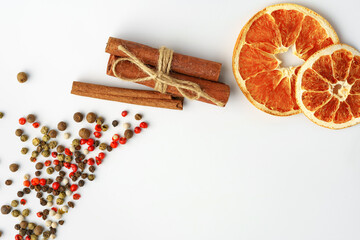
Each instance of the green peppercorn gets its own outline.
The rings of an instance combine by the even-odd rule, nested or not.
[[[106,150],[107,146],[107,144],[106,143],[102,143],[99,145],[99,149],[102,150]]]
[[[43,126],[41,129],[41,133],[45,135],[46,134],[48,133],[49,129],[47,126]]]
[[[65,157],[65,155],[63,154],[58,154],[57,158],[58,158],[59,161],[64,161]]]
[[[31,240],[38,240],[38,237],[34,234],[33,234],[30,236]]]
[[[66,156],[65,158],[65,162],[71,162],[72,160],[72,156]]]
[[[28,226],[29,231],[30,230],[34,230],[34,229],[36,226],[37,225],[33,223],[29,223]]]
[[[11,203],[12,208],[13,207],[17,207],[19,203],[17,200],[13,200]]]
[[[99,117],[96,119],[96,123],[99,125],[102,125],[104,122],[104,118],[103,117]]]
[[[39,138],[35,138],[32,140],[32,144],[35,146],[38,146],[40,143],[40,139]]]
[[[52,202],[54,198],[53,195],[48,195],[46,199],[47,201]]]
[[[64,192],[60,192],[58,196],[60,198],[65,199],[66,197],[66,193]]]
[[[72,146],[74,146],[75,147],[80,145],[80,140],[78,139],[74,139],[72,142]]]
[[[102,131],[106,132],[108,130],[109,126],[106,124],[105,124],[101,126]]]
[[[50,238],[50,234],[51,235],[50,231],[44,231],[43,233],[43,237],[46,239]]]
[[[42,140],[46,142],[50,140],[50,136],[47,134],[45,134],[42,138]]]
[[[31,155],[34,159],[35,158],[40,154],[36,151],[33,151]]]
[[[56,148],[58,143],[56,142],[58,141],[51,141],[49,144],[50,149],[52,149]]]
[[[20,215],[20,211],[18,210],[13,210],[11,213],[13,217],[18,217]]]
[[[52,167],[48,167],[46,170],[46,172],[50,175],[54,173],[54,168]]]
[[[21,152],[23,155],[27,154],[29,149],[24,147],[24,148],[21,149]]]
[[[26,217],[27,216],[29,216],[30,212],[30,210],[29,209],[25,209],[22,211],[22,215]]]
[[[41,152],[42,156],[47,157],[51,156],[50,155],[50,151],[48,150],[43,151]]]
[[[46,145],[42,145],[42,149],[45,151],[49,150],[50,149],[48,144],[44,144]]]
[[[93,181],[95,179],[95,175],[93,174],[89,174],[88,177],[89,181]]]
[[[64,199],[62,198],[57,198],[56,203],[58,205],[62,205],[64,203]]]
[[[21,135],[20,139],[22,142],[26,142],[28,140],[28,136],[26,135]]]

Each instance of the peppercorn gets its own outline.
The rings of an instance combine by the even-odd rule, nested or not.
[[[75,205],[71,200],[70,202],[69,200],[68,205],[70,208],[74,208],[75,206]]]
[[[80,144],[80,140],[78,139],[74,139],[72,142],[72,146],[79,146]]]
[[[88,175],[88,177],[89,181],[93,181],[95,179],[95,175],[92,174]]]
[[[18,217],[20,215],[20,211],[18,210],[13,210],[11,213],[13,217]]]
[[[42,198],[43,194],[42,192],[38,192],[36,195],[37,198]]]
[[[109,126],[106,124],[105,124],[101,126],[102,131],[105,132],[108,130]]]
[[[44,230],[42,226],[38,225],[34,228],[34,231],[33,231],[35,235],[39,236],[40,235],[42,234],[43,230]]]
[[[1,213],[5,215],[9,214],[11,212],[12,208],[11,206],[7,205],[3,205],[1,208]]]
[[[58,133],[57,132],[57,131],[53,129],[51,130],[50,130],[48,134],[50,137],[51,138],[56,138]]]
[[[28,222],[26,221],[22,221],[21,223],[20,221],[20,226],[22,229],[26,229],[28,225]]]
[[[131,126],[131,124],[129,123],[123,123],[123,125],[122,125],[125,130],[130,128]]]
[[[60,165],[56,165],[58,166],[55,166],[54,170],[55,168],[55,171],[59,172],[60,171],[62,167]]]
[[[80,128],[79,135],[82,139],[89,139],[91,134],[91,131],[89,129],[83,128],[81,130]]]
[[[26,73],[24,72],[20,72],[17,74],[17,78],[18,82],[23,83],[25,83],[27,81],[28,77]]]
[[[50,175],[54,173],[54,168],[52,167],[48,167],[46,170],[46,172]]]
[[[44,164],[41,162],[37,162],[39,163],[36,163],[35,167],[37,170],[41,170],[43,168]]]
[[[114,149],[110,146],[106,146],[108,147],[106,148],[108,152],[110,152]]]
[[[102,150],[106,150],[107,146],[107,144],[106,143],[102,143],[99,145],[99,149]]]
[[[69,139],[71,136],[71,134],[69,133],[65,133],[64,135],[64,139]]]
[[[58,145],[57,141],[51,141],[49,144],[50,149],[55,149],[53,148],[57,147],[57,143]]]
[[[22,135],[20,138],[20,139],[22,142],[26,142],[28,140],[28,136],[26,135]]]
[[[34,123],[36,120],[36,116],[34,114],[30,114],[26,117],[26,121],[29,123]]]
[[[40,131],[42,134],[47,134],[49,130],[50,129],[46,126],[43,126]]]
[[[42,140],[46,142],[48,142],[50,140],[50,136],[48,134],[44,134],[46,135],[43,135]]]
[[[104,122],[104,118],[103,117],[99,117],[96,119],[96,123],[99,125],[102,125]]]
[[[40,139],[39,138],[35,138],[32,140],[32,144],[35,146],[38,146],[40,143]]]
[[[24,188],[23,191],[25,194],[30,194],[31,191],[30,188]]]
[[[50,151],[48,150],[44,150],[46,151],[42,151],[41,154],[42,156],[46,158],[50,156]]]
[[[19,137],[23,134],[23,130],[22,129],[18,129],[15,131],[15,135]]]
[[[132,138],[134,133],[133,132],[132,130],[128,129],[124,132],[124,135],[127,140],[128,139]]]
[[[85,181],[84,180],[80,180],[78,183],[79,187],[83,187],[85,185]]]
[[[14,163],[15,164],[11,164],[10,163],[9,168],[11,172],[15,172],[18,171],[19,167],[19,165]]]
[[[36,171],[35,174],[37,177],[41,175],[41,171]]]
[[[81,122],[83,119],[83,114],[79,112],[76,112],[73,116],[74,121],[77,122]]]
[[[62,121],[58,123],[57,127],[59,131],[63,131],[66,130],[67,126],[67,123],[66,123]]]
[[[119,121],[115,120],[113,120],[112,123],[113,127],[117,127],[119,123]]]
[[[20,234],[23,238],[24,237],[26,233],[26,229],[21,228],[19,231],[19,236]]]
[[[90,123],[94,123],[96,121],[97,115],[95,113],[91,112],[86,115],[86,120]]]
[[[41,198],[40,201],[40,205],[45,206],[47,205],[47,201],[43,198]]]
[[[37,151],[33,151],[31,155],[32,158],[36,158],[39,154]]]
[[[30,212],[30,210],[29,209],[25,209],[22,211],[22,215],[26,217],[29,216]]]
[[[13,182],[13,181],[9,179],[5,181],[5,184],[8,186],[12,184]]]
[[[141,120],[142,119],[142,115],[140,114],[135,114],[134,118],[137,120]]]

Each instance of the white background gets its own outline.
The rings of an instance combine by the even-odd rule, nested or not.
[[[21,188],[23,174],[34,172],[33,164],[19,152],[23,145],[14,134],[19,117],[35,112],[42,124],[55,127],[58,121],[65,120],[71,125],[68,131],[76,131],[80,125],[72,121],[72,113],[94,111],[102,115],[110,122],[114,119],[134,122],[131,117],[124,119],[120,117],[121,110],[128,109],[132,115],[140,111],[151,126],[123,147],[111,153],[96,173],[98,179],[81,189],[82,198],[65,218],[66,224],[59,228],[58,239],[116,239],[137,240],[141,239],[246,240],[296,240],[341,239],[354,240],[360,238],[360,189],[359,126],[337,131],[325,129],[314,124],[301,114],[284,118],[272,116],[259,111],[248,102],[236,84],[231,69],[232,50],[239,32],[248,19],[261,9],[278,1],[134,1],[13,1],[4,1],[0,1],[0,110],[6,114],[0,122],[0,201],[2,205],[16,198],[16,191]],[[79,97],[70,95],[72,81],[77,80],[139,89],[139,85],[124,83],[105,74],[108,55],[104,51],[109,35],[156,46],[166,45],[178,52],[224,63],[220,80],[231,86],[231,96],[226,108],[221,108],[198,102],[186,101],[183,111],[176,111],[142,107]],[[360,33],[358,29],[359,1],[341,0],[310,1],[296,1],[316,11],[329,20],[343,42],[360,49]],[[4,231],[4,239],[14,239],[16,218],[0,215],[0,230]],[[17,82],[16,75],[21,70],[30,74],[29,81],[22,85]],[[21,170],[15,174],[9,172],[8,165],[13,162],[21,163]],[[33,196],[27,198],[32,209],[40,206]],[[12,187],[5,186],[4,181],[8,178],[15,180]],[[38,134],[38,130],[26,132]]]

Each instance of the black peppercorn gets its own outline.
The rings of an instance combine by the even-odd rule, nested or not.
[[[36,195],[37,198],[42,198],[43,194],[42,192],[38,192]]]
[[[5,181],[5,184],[8,186],[12,184],[13,182],[13,181],[9,179]]]
[[[84,180],[80,180],[78,183],[79,187],[83,187],[85,185],[85,181]]]
[[[89,169],[89,171],[93,173],[94,171],[95,173],[95,168],[96,170],[95,166],[90,166]]]
[[[22,197],[24,196],[24,192],[20,191],[18,191],[17,194],[17,196],[21,198]]]
[[[15,224],[14,228],[16,229],[14,230],[20,230],[21,229],[20,224]]]
[[[23,191],[25,194],[29,194],[31,192],[30,188],[24,188]]]
[[[41,171],[36,171],[35,174],[36,176],[40,176],[41,175]]]

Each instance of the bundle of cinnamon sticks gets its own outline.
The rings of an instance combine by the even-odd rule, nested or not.
[[[221,63],[206,60],[177,53],[173,53],[170,68],[170,72],[166,73],[170,78],[194,85],[201,90],[201,94],[195,99],[204,102],[221,106],[225,106],[228,100],[230,92],[229,86],[218,81],[221,68]],[[196,95],[191,90],[172,85],[167,85],[163,94],[156,91],[148,91],[118,88],[84,83],[74,82],[72,93],[78,95],[130,103],[141,105],[168,108],[181,110],[183,98],[192,95]],[[107,66],[107,74],[111,76],[116,76],[120,78],[136,80],[149,77],[148,73],[146,72],[132,61],[125,60],[129,57],[128,52],[130,52],[134,58],[144,64],[149,71],[157,71],[159,56],[159,50],[145,45],[125,40],[110,37],[105,50],[110,56]],[[138,83],[149,87],[154,88],[157,83],[156,79],[149,79],[144,81],[135,81]],[[125,48],[123,52],[118,46]],[[120,59],[126,61],[117,61]]]

